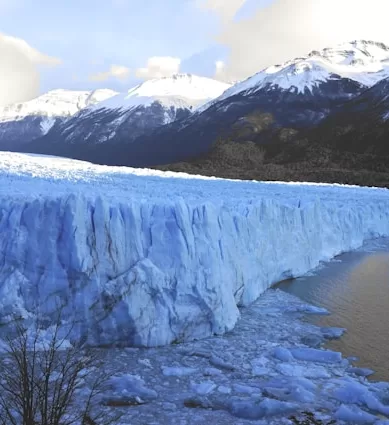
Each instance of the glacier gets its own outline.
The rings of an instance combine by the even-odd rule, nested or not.
[[[357,248],[367,239],[389,235],[389,191],[385,189],[323,184],[235,181],[142,169],[100,166],[89,163],[56,157],[0,152],[0,323],[5,324],[16,316],[54,319],[60,306],[64,320],[72,323],[74,336],[95,345],[156,346],[224,333],[233,328],[239,316],[239,307],[249,305],[274,283],[287,278],[300,276],[339,253]]]

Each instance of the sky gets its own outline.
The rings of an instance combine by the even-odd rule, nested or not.
[[[227,81],[236,81],[246,78],[265,67],[307,54],[313,50],[356,39],[370,39],[389,43],[389,31],[386,18],[389,14],[389,0],[142,0],[0,0],[0,105],[28,100],[46,91],[59,88],[78,90],[91,90],[99,88],[110,88],[122,92],[148,79],[169,76],[178,72],[191,73]]]

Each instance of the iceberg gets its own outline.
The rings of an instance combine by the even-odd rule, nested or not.
[[[73,324],[74,337],[82,338],[95,345],[156,346],[221,334],[233,328],[239,316],[239,307],[249,305],[273,284],[283,279],[300,276],[339,253],[357,248],[367,239],[389,235],[389,191],[385,189],[323,184],[269,183],[226,180],[151,170],[101,166],[79,161],[53,157],[0,152],[0,323],[5,323],[16,315],[27,318],[37,316],[54,320],[60,306],[63,319]]]

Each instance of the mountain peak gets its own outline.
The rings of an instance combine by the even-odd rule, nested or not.
[[[148,80],[134,87],[128,91],[128,96],[154,97],[173,96],[197,101],[201,100],[205,101],[217,97],[230,87],[230,85],[216,80],[191,74],[175,74],[174,76]]]
[[[279,65],[271,66],[249,78],[237,84],[223,94],[219,99],[220,100],[239,93],[253,93],[265,87],[277,87],[283,90],[305,93],[329,80],[345,78],[363,86],[370,87],[382,79],[389,75],[389,47],[380,42],[361,40],[356,40],[340,44],[336,46],[313,51],[306,56],[294,59]]]
[[[359,48],[359,46],[374,46],[379,48],[383,50],[389,51],[389,46],[386,45],[382,42],[375,41],[371,40],[354,40],[349,43],[351,44],[357,48]]]
[[[379,42],[364,40],[355,40],[350,42],[339,44],[333,47],[329,47],[325,48],[320,51],[313,51],[309,53],[308,58],[313,58],[317,57],[322,58],[334,64],[346,65],[365,64],[387,60],[389,56],[389,47],[383,43]]]
[[[197,76],[192,74],[176,74],[170,77],[159,78],[148,80],[132,88],[126,93],[121,93],[103,102],[94,105],[92,109],[120,109],[124,110],[142,106],[149,106],[155,102],[158,102],[169,108],[190,109],[204,103],[221,95],[227,89],[232,86],[209,78]]]
[[[47,92],[34,99],[24,102],[12,104],[6,106],[0,109],[0,122],[9,121],[22,119],[28,116],[59,117],[68,117],[73,115],[82,109],[88,106],[104,100],[118,93],[108,89],[103,89],[92,91],[77,91],[62,89],[55,89]]]
[[[167,79],[172,78],[170,79],[177,80],[184,79],[188,79],[197,78],[193,74],[189,73],[177,73],[175,74],[174,74],[170,77],[164,77]],[[198,77],[198,78],[202,78],[200,77]]]

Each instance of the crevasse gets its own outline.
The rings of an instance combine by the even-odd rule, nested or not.
[[[63,307],[63,318],[74,323],[74,337],[87,338],[90,343],[101,345],[111,344],[153,346],[219,334],[232,329],[239,315],[238,307],[249,304],[274,283],[286,278],[301,275],[339,253],[356,248],[369,238],[389,235],[389,192],[385,190],[325,185],[271,184],[188,178],[151,171],[101,167],[77,161],[3,153],[0,157],[0,320],[4,323],[16,314],[54,318],[59,305]]]

